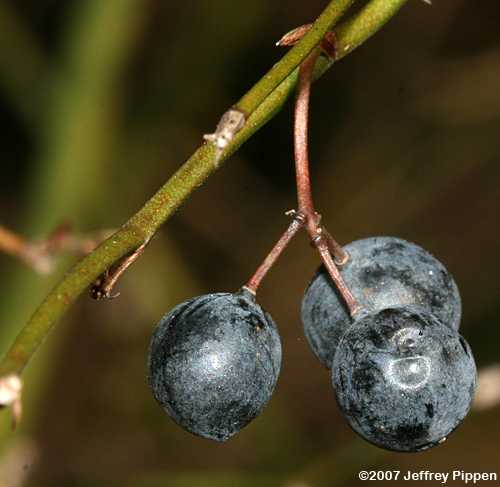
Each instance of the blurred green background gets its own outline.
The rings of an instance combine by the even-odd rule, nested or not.
[[[247,279],[288,223],[283,212],[295,206],[290,105],[256,135],[164,226],[146,252],[119,284],[120,299],[95,303],[84,295],[46,342],[26,372],[24,422],[15,434],[9,430],[9,412],[0,414],[0,486],[272,486],[301,487],[359,485],[358,471],[376,469],[499,472],[500,444],[500,406],[477,408],[445,445],[416,455],[384,452],[356,438],[338,413],[327,373],[310,353],[298,319],[302,294],[319,261],[303,235],[294,241],[262,286],[259,300],[278,323],[284,347],[283,368],[275,394],[262,415],[227,444],[217,444],[192,436],[175,425],[155,403],[147,387],[145,362],[150,333],[158,319],[175,304],[199,293],[235,290]],[[0,223],[31,238],[44,238],[57,224],[68,220],[79,233],[119,226],[173,173],[215,126],[219,116],[284,54],[273,45],[285,31],[314,19],[327,1],[209,0],[0,0]],[[500,278],[500,197],[500,4],[496,1],[439,0],[431,7],[413,0],[378,35],[333,68],[313,89],[311,128],[312,169],[316,202],[329,228],[342,244],[369,235],[396,235],[424,246],[444,262],[459,283],[464,305],[462,332],[472,345],[480,369],[500,363]],[[12,258],[0,254],[0,346],[3,351],[46,293],[74,259],[65,256],[51,276],[43,278]],[[493,375],[493,384],[479,391],[500,391],[500,380]]]

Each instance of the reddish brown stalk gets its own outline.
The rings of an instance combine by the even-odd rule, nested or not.
[[[292,214],[294,218],[290,225],[278,241],[262,263],[244,287],[254,294],[255,294],[262,281],[283,251],[299,230],[305,224],[305,219],[303,215],[294,211],[289,214]]]
[[[314,210],[310,180],[308,152],[308,124],[310,97],[311,79],[314,66],[319,54],[318,49],[315,49],[305,60],[300,67],[295,110],[294,137],[295,164],[296,166],[296,180],[298,200],[298,210],[306,216],[308,220],[308,228],[310,228],[309,223],[312,223]]]
[[[310,183],[307,145],[308,135],[308,114],[310,87],[310,79],[319,50],[315,49],[306,59],[301,67],[301,73],[306,70],[306,76],[300,75],[296,109],[302,116],[295,117],[295,147],[296,175],[298,199],[298,212],[293,212],[294,219],[288,228],[276,244],[252,277],[244,287],[255,295],[261,282],[293,237],[304,224],[309,225],[313,211]]]
[[[355,314],[361,308],[346,285],[332,257],[332,253],[339,264],[345,264],[350,257],[333,238],[320,224],[321,217],[315,210],[313,204],[309,169],[308,144],[308,123],[311,81],[314,67],[320,51],[316,49],[306,59],[300,67],[298,86],[295,109],[294,140],[297,189],[299,212],[306,217],[305,226],[313,243],[318,249],[321,259],[349,309],[351,316]]]
[[[293,211],[294,220],[244,287],[255,295],[263,279],[286,247],[301,227],[305,227],[318,251],[322,260],[334,283],[343,297],[352,316],[360,309],[356,300],[344,282],[336,264],[341,265],[345,264],[349,257],[347,253],[320,224],[321,216],[315,211],[313,203],[309,167],[308,144],[308,125],[311,83],[314,66],[321,50],[317,47],[304,61],[300,67],[295,109],[294,130],[294,144],[298,206],[298,212]],[[330,42],[330,52],[334,51],[334,38],[330,37],[324,42]],[[300,28],[298,33],[291,33],[290,36],[301,35]],[[285,45],[291,39],[284,41]]]
[[[351,316],[353,316],[360,311],[361,307],[347,286],[340,273],[337,266],[332,258],[327,241],[322,235],[319,235],[312,241],[317,248],[324,265],[338,290],[342,296],[349,310]]]

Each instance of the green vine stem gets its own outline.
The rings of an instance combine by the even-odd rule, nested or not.
[[[292,49],[288,53],[237,102],[235,107],[247,116],[254,112],[267,97],[290,73],[293,69],[297,67],[320,42],[330,27],[336,24],[346,11],[354,2],[354,0],[336,0],[331,1],[314,23],[311,28],[298,44]]]
[[[0,363],[0,378],[21,373],[31,357],[54,326],[81,293],[97,279],[106,269],[126,255],[136,249],[155,234],[158,229],[188,197],[198,187],[215,171],[214,161],[216,150],[213,143],[204,143],[191,157],[139,211],[113,235],[75,265],[53,289],[41,304],[21,331]],[[221,154],[219,162],[224,161],[279,111],[293,90],[297,81],[297,66],[320,41],[330,26],[352,2],[344,1],[332,1],[309,32],[269,73],[242,98],[238,107],[251,114],[242,128]],[[335,29],[339,59],[351,52],[379,29],[405,4],[407,0],[372,0],[352,17]],[[321,76],[334,61],[321,58],[316,65],[316,77]]]

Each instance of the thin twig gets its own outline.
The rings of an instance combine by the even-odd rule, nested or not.
[[[69,253],[78,256],[82,256],[87,254],[93,250],[98,244],[110,236],[115,231],[111,230],[102,230],[84,235],[78,235],[72,232],[70,227],[67,223],[63,223],[54,229],[47,238],[43,239],[30,241],[25,239],[19,235],[3,226],[0,226],[0,251],[17,258],[26,264],[36,272],[43,275],[48,274],[53,270],[55,262],[55,258],[64,253]]]
[[[17,234],[6,228],[7,227],[0,226],[0,252],[2,252],[17,258],[34,270],[36,272],[40,274],[45,274],[49,273],[52,267],[50,259],[48,255],[38,252],[35,248],[32,243],[27,241]]]

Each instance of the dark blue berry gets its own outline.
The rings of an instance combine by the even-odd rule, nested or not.
[[[420,308],[404,306],[385,309],[374,313],[362,314],[344,335],[337,349],[332,366],[332,381],[339,406],[353,429],[367,440],[382,448],[406,452],[414,452],[427,449],[440,443],[460,424],[470,409],[476,382],[476,368],[470,348],[464,339],[454,330],[444,325],[434,317]]]
[[[252,294],[244,290],[237,293],[219,293],[200,296],[179,305],[162,318],[152,337],[149,353],[149,383],[155,398],[179,425],[196,435],[223,442],[239,431],[260,413],[269,400],[277,382],[281,364],[281,344],[277,328],[269,315],[256,303]]]
[[[450,328],[458,330],[461,316],[461,302],[458,289],[451,275],[439,261],[419,246],[397,238],[389,237],[374,237],[353,242],[344,247],[351,257],[346,265],[340,268],[341,274],[351,292],[367,311],[373,311],[399,305],[418,305],[429,311]],[[305,334],[312,350],[322,363],[330,368],[337,345],[352,321],[344,302],[323,266],[313,278],[305,293],[302,305],[302,318]]]

